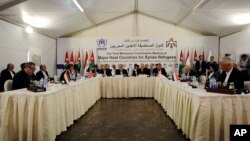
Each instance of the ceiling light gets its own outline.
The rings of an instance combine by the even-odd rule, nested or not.
[[[48,24],[49,23],[47,19],[36,16],[34,17],[31,16],[26,13],[24,13],[22,14],[23,18],[23,21],[27,24],[32,25],[34,27],[43,28],[41,27],[46,27]]]
[[[239,15],[235,15],[233,18],[233,23],[241,25],[248,24],[250,23],[250,14],[237,14]]]
[[[78,0],[73,0],[74,3],[82,13],[83,12],[85,11],[83,9],[77,1]]]
[[[25,29],[26,32],[29,33],[33,33],[33,28],[29,26],[28,25]]]

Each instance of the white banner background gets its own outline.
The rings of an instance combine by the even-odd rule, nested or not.
[[[162,63],[163,66],[168,72],[173,70],[176,65],[175,65],[179,59],[180,50],[182,50],[185,57],[185,52],[188,48],[191,52],[193,48],[199,49],[203,48],[205,50],[205,54],[210,49],[212,49],[213,54],[217,60],[218,52],[218,37],[212,36],[203,37],[197,36],[191,37],[186,37],[175,39],[174,37],[172,43],[175,41],[177,42],[177,47],[173,47],[171,48],[166,46],[171,37],[157,38],[146,38],[140,37],[136,38],[132,37],[126,38],[61,38],[57,40],[57,64],[63,64],[66,50],[72,51],[73,49],[75,57],[79,49],[81,52],[81,57],[83,56],[83,52],[88,51],[90,56],[93,50],[95,58],[95,63],[100,64],[106,64],[104,63],[113,64],[124,64],[128,67],[132,66],[136,63],[138,64],[142,63],[147,64],[154,63]],[[58,74],[60,74],[62,70],[57,70]]]

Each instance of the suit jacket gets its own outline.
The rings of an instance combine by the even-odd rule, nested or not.
[[[66,70],[63,72],[62,73],[60,77],[60,82],[64,81],[66,83],[67,82],[65,76],[64,78],[65,73],[67,73],[69,77],[70,80],[70,75],[68,71]]]
[[[201,64],[200,65],[200,61],[197,61],[195,64],[195,70],[198,75],[205,74],[206,73],[207,63],[204,61],[203,60]],[[199,71],[200,69],[201,67],[201,71]]]
[[[220,66],[217,64],[218,63],[214,61],[213,63],[207,62],[207,66],[206,64],[208,71],[210,69],[210,65],[213,64],[217,65],[218,68]]]
[[[38,80],[38,81],[42,79],[40,78],[45,78],[45,77],[41,70],[37,72],[36,75],[36,80]],[[49,78],[48,72],[47,71],[45,72],[48,78]]]
[[[127,69],[123,69],[123,75],[127,77],[128,75],[127,71],[125,70]],[[116,71],[116,75],[120,75],[120,69],[117,69]]]
[[[106,76],[112,76],[111,71],[112,70],[108,69],[106,71]],[[104,70],[102,69],[98,72],[103,75],[104,75]]]
[[[163,76],[164,75],[166,78],[167,76],[167,74],[164,68],[161,68],[161,72]],[[154,72],[155,76],[157,76],[158,75],[158,71],[155,67]]]
[[[30,77],[22,70],[17,73],[15,75],[13,79],[13,83],[12,88],[13,90],[25,88],[29,87],[30,83]]]
[[[192,70],[187,74],[186,72],[185,75],[190,77],[195,76],[196,76],[196,73]]]
[[[5,81],[10,80],[12,80],[13,79],[11,74],[9,70],[8,69],[4,69],[1,73],[0,84],[0,89],[3,90],[3,88]],[[16,72],[12,71],[14,75],[16,74],[14,73]]]
[[[140,68],[138,69],[137,70],[137,74],[140,75],[138,74],[143,74],[150,75],[150,73],[149,69],[145,68],[142,70]]]
[[[217,81],[219,79],[220,75],[220,71],[216,71],[218,72],[214,72],[211,77],[211,78],[214,77]],[[209,72],[208,77],[210,74]]]
[[[234,85],[236,89],[239,89],[244,88],[244,83],[241,72],[239,71],[235,68],[234,67],[230,75],[228,81],[228,85],[230,82],[234,82]],[[226,76],[226,72],[223,71],[220,76],[219,79],[219,81],[223,83],[225,80]]]

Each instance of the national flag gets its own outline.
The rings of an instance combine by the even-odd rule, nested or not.
[[[90,60],[89,66],[89,70],[90,69],[94,68],[95,62],[94,53],[92,49]]]
[[[177,70],[175,70],[173,74],[174,81],[180,80],[179,79],[179,78]]]
[[[203,62],[205,60],[205,56],[204,51],[203,49],[202,54]]]
[[[84,75],[87,71],[87,70],[88,66],[87,68],[89,57],[88,56],[88,52],[86,50],[85,52],[83,64]]]
[[[186,61],[185,61],[187,66],[188,64],[190,66],[191,62],[190,64],[190,56],[189,51],[188,49],[186,56]]]
[[[68,49],[65,54],[64,67],[65,70],[66,68],[69,63],[69,62]]]
[[[194,61],[195,63],[198,59],[197,53],[195,48],[194,55]]]
[[[93,51],[92,50],[91,56],[91,60],[89,60],[93,63],[95,63],[95,60]]]
[[[181,49],[180,58],[180,62],[184,61],[184,57]]]
[[[70,58],[70,63],[73,64],[75,63],[74,54],[72,50]]]
[[[211,49],[210,48],[208,55],[207,63],[208,62],[210,62],[210,58],[212,55]]]
[[[81,55],[79,50],[78,53],[77,58],[76,63],[77,61],[76,68],[77,72],[81,73],[80,72],[81,68]]]

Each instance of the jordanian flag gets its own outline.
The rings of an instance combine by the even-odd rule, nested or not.
[[[77,72],[80,73],[81,67],[81,58],[80,51],[78,51],[77,60],[76,59],[76,64],[75,64]]]
[[[92,50],[89,66],[89,69],[94,68],[95,63],[94,54]]]
[[[64,69],[66,69],[69,64],[69,60],[68,51],[66,51],[64,65]]]

